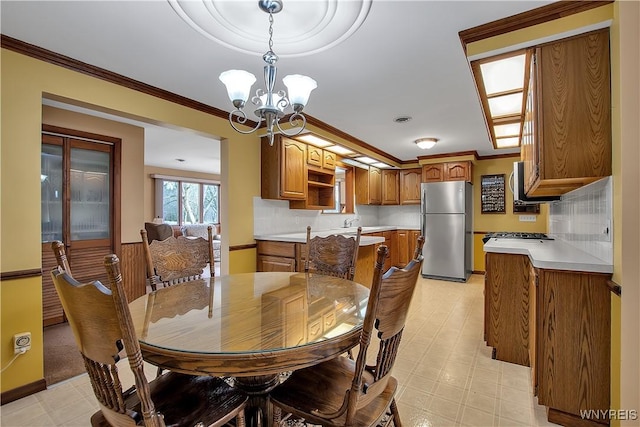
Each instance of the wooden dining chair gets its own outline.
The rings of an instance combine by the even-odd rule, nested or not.
[[[211,277],[215,277],[215,270],[213,250],[213,234],[212,227],[208,226],[208,240],[198,237],[172,236],[165,239],[148,241],[148,235],[145,229],[140,230],[144,249],[146,264],[147,281],[154,292],[158,285],[169,286],[174,284],[202,278],[204,270],[209,265],[209,273]]]
[[[220,378],[207,376],[193,376],[172,372],[166,373],[150,382],[146,379],[143,369],[143,359],[126,298],[118,259],[116,255],[105,256],[104,263],[110,283],[110,289],[98,281],[82,284],[76,281],[60,266],[52,271],[53,281],[66,313],[78,347],[83,357],[92,387],[101,409],[91,417],[91,426],[133,426],[137,425],[154,426],[221,426],[235,418],[237,426],[245,426],[244,409],[248,398],[245,394],[230,386]],[[135,379],[135,385],[124,392],[118,373],[119,352],[124,348]]]
[[[378,249],[373,281],[359,343],[360,348],[356,360],[343,356],[298,371],[294,371],[288,379],[270,393],[274,425],[284,425],[283,412],[304,420],[308,423],[326,426],[375,426],[387,414],[386,425],[402,426],[395,399],[398,382],[391,374],[401,339],[410,303],[421,269],[423,259],[420,253],[403,269],[392,267],[383,275],[384,260],[388,255],[388,248],[382,244]],[[367,365],[367,352],[374,331],[380,342],[374,365]],[[417,244],[422,247],[423,240],[420,236]]]
[[[311,227],[308,225],[306,239],[306,256],[304,266],[306,272],[315,272],[321,274],[344,278],[350,280],[354,280],[358,251],[362,229],[358,227],[355,237],[347,237],[343,235],[335,234],[324,237],[316,236],[311,239]]]
[[[65,271],[67,272],[67,274],[73,277],[71,271],[63,242],[56,240],[51,243],[52,252],[53,250],[57,263],[57,265]]]

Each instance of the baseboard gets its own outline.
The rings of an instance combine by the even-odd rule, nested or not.
[[[485,271],[477,270],[473,270],[472,272],[473,274],[477,274],[484,275],[485,273]]]
[[[42,391],[46,389],[46,382],[44,378],[35,382],[4,392],[0,394],[0,404],[3,405],[20,399],[35,393]]]

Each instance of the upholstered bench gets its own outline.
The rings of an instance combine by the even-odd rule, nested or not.
[[[187,237],[201,237],[208,240],[207,229],[210,224],[188,224],[186,225],[182,225],[180,229],[183,235]],[[217,234],[218,228],[215,224],[211,224],[213,228],[213,244],[214,262],[219,262],[221,254],[221,238],[220,234]]]

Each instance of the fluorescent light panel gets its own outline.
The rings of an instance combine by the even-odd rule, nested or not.
[[[487,95],[519,89],[523,90],[525,67],[525,54],[523,54],[506,58],[499,60],[485,63],[480,65],[484,84]]]
[[[312,134],[308,133],[309,134],[303,134],[295,138],[301,141],[313,145],[317,147],[322,148],[333,145],[333,142],[324,139]]]
[[[391,168],[393,167],[389,165],[381,162],[377,162],[370,165],[376,167],[381,168]]]
[[[367,164],[372,164],[378,162],[378,161],[369,157],[365,156],[361,156],[355,158],[356,161]]]
[[[331,145],[333,146],[328,146],[324,148],[327,149],[325,150],[334,152],[338,154],[345,155],[353,154],[355,153],[351,150],[346,148],[338,145]]]

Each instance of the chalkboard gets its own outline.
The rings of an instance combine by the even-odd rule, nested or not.
[[[505,204],[505,174],[497,174],[493,175],[481,175],[481,213],[506,213]]]

